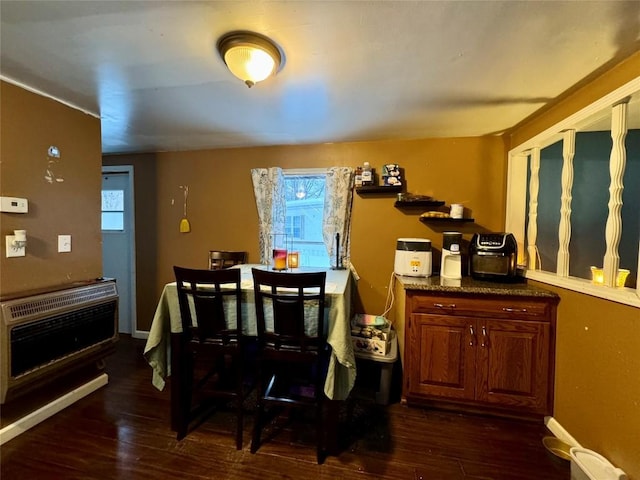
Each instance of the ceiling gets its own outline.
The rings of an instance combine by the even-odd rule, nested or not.
[[[101,117],[103,153],[139,152],[394,139],[477,136],[504,132],[590,77],[640,50],[640,1],[241,1],[58,1],[0,0],[0,72],[2,78],[41,92]],[[250,30],[269,36],[284,51],[285,61],[277,75],[250,89],[228,71],[214,47],[219,37],[232,30]]]

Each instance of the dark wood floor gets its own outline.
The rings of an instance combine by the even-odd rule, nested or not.
[[[117,353],[108,359],[109,384],[2,446],[0,453],[0,476],[1,480],[22,479],[262,479],[440,479],[569,479],[569,464],[553,457],[544,449],[541,440],[548,433],[542,424],[413,408],[395,404],[385,408],[363,400],[355,402],[352,415],[341,413],[340,436],[341,449],[338,455],[328,457],[323,465],[316,465],[313,428],[298,428],[305,419],[298,419],[266,441],[254,455],[249,452],[251,415],[246,422],[244,449],[236,451],[233,436],[234,422],[231,412],[219,411],[178,443],[169,426],[169,389],[159,393],[151,384],[151,371],[142,356],[143,342],[125,337],[118,344]]]

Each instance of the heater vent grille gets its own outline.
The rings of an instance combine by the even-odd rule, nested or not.
[[[20,302],[16,302],[8,306],[5,312],[6,322],[19,321],[23,319],[37,317],[43,314],[49,314],[56,310],[85,304],[96,300],[100,300],[110,296],[116,295],[116,283],[112,283],[62,292],[58,295],[45,294],[26,298]]]
[[[12,351],[11,376],[16,377],[29,371],[60,359],[70,354],[75,354],[88,347],[113,338],[115,334],[114,324],[113,320],[117,303],[115,299],[108,303],[96,305],[17,326],[11,330],[11,347]]]

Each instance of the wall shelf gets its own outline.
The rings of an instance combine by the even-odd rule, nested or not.
[[[475,219],[471,218],[463,218],[457,219],[459,218],[443,217],[420,217],[420,221],[424,223],[473,223]]]
[[[446,203],[444,201],[434,200],[400,200],[395,202],[394,206],[397,208],[415,208],[438,207],[442,206]]]
[[[402,192],[402,185],[392,185],[388,186],[382,185],[374,185],[368,186],[355,187],[355,191],[360,195],[375,194],[396,194]]]

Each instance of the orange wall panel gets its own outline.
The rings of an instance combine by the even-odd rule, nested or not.
[[[101,276],[102,268],[100,220],[101,145],[100,120],[48,98],[41,96],[9,83],[0,80],[0,109],[2,121],[0,132],[1,157],[0,170],[0,195],[28,198],[29,210],[26,214],[0,213],[0,233],[2,237],[0,255],[0,294],[5,295],[94,279]],[[6,258],[5,235],[12,234],[14,229],[26,229],[27,235],[26,257]],[[56,145],[62,154],[53,171],[65,181],[49,183],[45,178],[48,162],[47,152],[50,145]],[[68,253],[57,253],[58,234],[72,235],[72,251]]]

